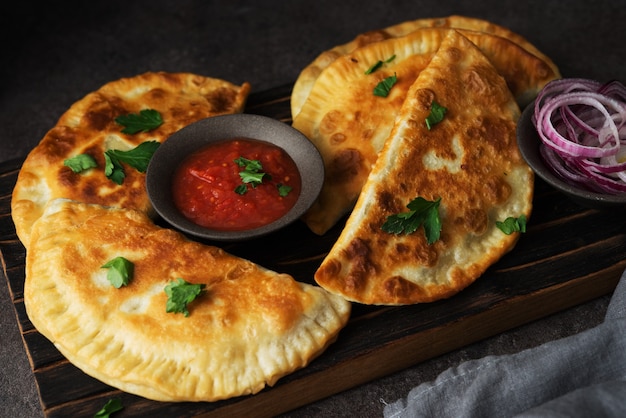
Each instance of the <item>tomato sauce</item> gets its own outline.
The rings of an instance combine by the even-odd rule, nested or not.
[[[172,192],[175,205],[186,218],[199,225],[216,230],[243,230],[256,228],[273,222],[288,212],[297,200],[301,189],[301,181],[299,172],[295,163],[284,150],[272,144],[262,141],[245,138],[238,138],[213,143],[197,151],[185,159],[177,169],[174,175]],[[261,183],[254,186],[243,182],[240,172],[246,169],[235,161],[241,158],[260,162],[261,168],[257,171],[265,173]],[[288,186],[292,189],[283,197],[279,192],[279,186]]]

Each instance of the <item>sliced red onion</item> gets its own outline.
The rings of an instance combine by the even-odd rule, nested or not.
[[[543,158],[556,174],[568,183],[584,187],[593,191],[614,194],[626,192],[626,87],[617,81],[602,84],[596,81],[584,79],[560,79],[548,83],[539,94],[535,102],[533,120],[542,141],[540,152]]]

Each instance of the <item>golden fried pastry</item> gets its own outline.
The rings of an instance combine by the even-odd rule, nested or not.
[[[145,142],[155,141],[159,144],[180,128],[205,117],[242,111],[250,89],[248,83],[238,86],[226,81],[187,73],[168,73],[158,72],[144,74],[111,82],[76,102],[62,115],[57,123],[27,157],[20,171],[12,198],[12,214],[18,237],[28,247],[31,225],[40,217],[46,203],[52,199],[62,197],[84,202],[138,209],[148,213],[152,212],[145,188],[145,174],[124,165],[125,177],[120,185],[105,176],[105,150],[129,151]],[[163,123],[148,132],[127,133],[121,132],[126,127],[116,122],[116,118],[137,115],[143,110],[156,110]],[[81,172],[76,172],[64,165],[64,161],[82,154],[89,155],[98,166]]]
[[[533,192],[533,173],[521,157],[517,146],[515,132],[519,109],[504,79],[475,44],[456,31],[447,31],[446,37],[435,55],[410,88],[390,136],[385,143],[342,233],[314,276],[321,286],[350,300],[366,304],[400,305],[434,301],[452,296],[472,283],[491,265],[514,246],[520,233],[505,234],[495,223],[530,216]],[[424,213],[431,216],[438,201],[439,228],[431,217],[412,233],[392,233],[382,228],[384,224],[398,214],[403,214],[402,222],[416,221]],[[432,203],[428,212],[420,212],[416,207],[412,212],[406,206],[416,198]],[[443,118],[429,128],[426,123],[434,108]],[[440,234],[427,235],[426,229]]]
[[[348,43],[336,46],[323,52],[301,71],[294,85],[291,97],[291,112],[294,119],[300,111],[320,73],[336,59],[353,51],[358,48],[372,43],[391,38],[404,36],[418,29],[431,27],[440,28],[452,28],[463,31],[465,30],[486,33],[499,36],[508,39],[543,61],[551,68],[553,73],[560,77],[558,68],[551,59],[539,50],[525,38],[507,28],[488,21],[472,17],[454,15],[449,17],[435,18],[425,18],[403,22],[383,29],[370,31],[359,35]]]
[[[88,374],[116,388],[151,399],[163,401],[212,401],[257,392],[289,373],[306,365],[334,341],[349,317],[350,303],[315,286],[297,282],[291,276],[274,272],[210,246],[190,241],[175,231],[158,227],[143,212],[56,199],[51,201],[33,227],[30,247],[27,253],[24,299],[28,315],[34,326],[57,347],[68,360]],[[115,286],[108,280],[109,268],[102,268],[120,256],[130,263],[132,272],[126,285]],[[203,289],[181,309],[167,307],[177,297],[172,289],[168,295],[167,287],[181,281]]]
[[[441,45],[443,40],[453,29],[428,28],[417,30],[403,37],[387,39],[364,46],[338,58],[321,73],[301,110],[293,121],[293,126],[307,136],[319,149],[324,159],[326,175],[320,196],[303,218],[313,232],[323,234],[351,210],[374,163],[393,126],[409,88],[420,73],[428,64]],[[505,38],[480,32],[462,31],[463,35],[473,43],[489,60],[519,103],[534,97],[545,84],[557,76],[545,62]],[[387,97],[380,97],[373,93],[374,87],[392,77],[397,78]],[[375,63],[382,63],[376,71],[366,74]],[[457,82],[441,76],[440,81],[445,84]]]

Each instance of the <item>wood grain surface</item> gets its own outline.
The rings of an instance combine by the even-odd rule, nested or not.
[[[124,409],[114,417],[158,416],[179,417],[244,415],[273,416],[387,375],[423,361],[611,292],[626,266],[626,218],[621,210],[593,210],[578,206],[537,179],[533,214],[529,221],[527,233],[522,235],[516,247],[467,289],[450,299],[433,303],[403,307],[374,307],[355,304],[350,322],[333,345],[307,367],[281,379],[276,385],[257,394],[214,403],[165,403],[152,401],[121,392],[86,375],[67,361],[54,346],[34,329],[25,312],[23,300],[25,250],[16,237],[10,214],[11,194],[22,160],[13,160],[0,165],[0,242],[1,260],[27,353],[32,366],[46,417],[91,416],[109,399],[115,397],[122,400]],[[315,236],[301,223],[296,223],[281,232],[249,242],[222,246],[228,251],[278,271],[292,274],[299,281],[313,283],[313,273],[339,234],[342,225],[338,225],[324,236]],[[246,112],[266,115],[290,123],[289,97],[291,85],[251,95]]]

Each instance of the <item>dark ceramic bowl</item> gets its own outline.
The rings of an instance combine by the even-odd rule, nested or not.
[[[538,132],[532,121],[534,102],[526,107],[522,114],[517,127],[517,138],[518,146],[523,157],[536,174],[537,176],[581,206],[589,208],[602,209],[615,207],[626,206],[626,193],[619,194],[615,195],[599,193],[583,189],[565,182],[552,171],[545,163],[539,152],[541,141]]]
[[[148,167],[146,183],[148,195],[155,210],[164,220],[180,231],[203,239],[223,241],[239,241],[254,238],[271,233],[288,225],[297,220],[313,203],[319,194],[324,180],[324,165],[320,154],[315,146],[301,133],[285,123],[268,117],[249,114],[234,114],[207,118],[194,123],[178,131],[161,144],[153,156]],[[179,165],[187,156],[212,142],[226,140],[234,138],[247,138],[261,140],[274,144],[285,150],[297,165],[302,181],[300,194],[296,203],[284,216],[273,222],[257,228],[240,231],[226,231],[209,229],[198,225],[184,217],[176,207],[172,197],[172,178]]]

